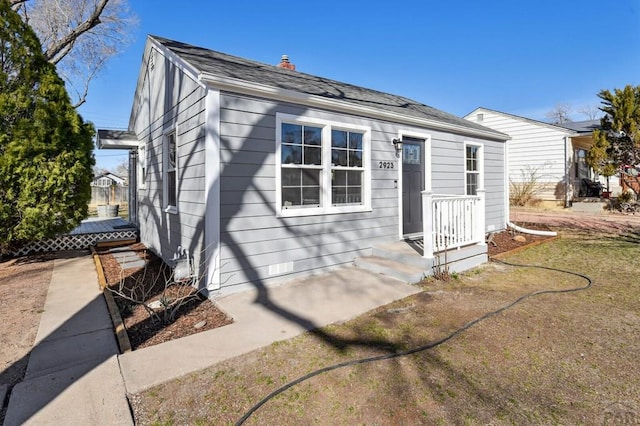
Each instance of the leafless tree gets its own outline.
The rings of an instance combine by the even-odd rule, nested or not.
[[[118,164],[115,169],[115,174],[126,179],[128,177],[129,171],[129,160],[125,159]]]
[[[59,75],[66,80],[68,90],[73,92],[74,102],[76,107],[86,102],[90,82],[101,71],[108,60],[123,50],[131,41],[131,29],[137,25],[137,16],[129,9],[128,0],[9,0],[12,6],[33,29],[40,39],[45,57],[52,63],[56,65]]]
[[[581,108],[578,112],[586,116],[588,120],[595,120],[599,118],[602,114],[602,113],[598,106],[596,105],[585,105],[585,106]]]
[[[546,117],[550,123],[555,124],[561,124],[573,121],[570,117],[572,110],[571,105],[559,103],[550,111],[546,113]]]

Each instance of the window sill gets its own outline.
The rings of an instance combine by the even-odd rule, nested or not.
[[[301,208],[281,209],[276,212],[276,217],[279,218],[295,217],[316,216],[344,214],[368,212],[372,212],[372,208],[368,206],[346,206],[342,207],[322,208]]]
[[[178,214],[178,211],[177,207],[173,206],[168,206],[170,207],[166,207],[164,210],[165,213],[174,214]]]

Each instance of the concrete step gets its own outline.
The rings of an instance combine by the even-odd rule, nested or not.
[[[432,263],[430,259],[423,258],[421,249],[418,249],[416,245],[403,241],[398,241],[396,242],[383,244],[372,247],[372,255],[378,257],[393,260],[416,267],[423,270],[427,270],[431,268]]]
[[[355,266],[377,273],[392,277],[406,283],[416,283],[422,280],[424,276],[430,274],[421,268],[392,259],[375,256],[368,256],[364,257],[356,258],[354,262]]]
[[[403,241],[381,244],[374,247],[371,255],[411,265],[426,271],[430,271],[433,265],[437,263],[458,264],[456,263],[468,264],[467,259],[474,258],[478,256],[483,257],[485,262],[487,249],[486,245],[471,245],[459,248],[451,249],[446,252],[441,252],[434,255],[435,259],[427,259],[422,256],[422,248],[413,243]]]
[[[599,201],[601,200],[597,199],[592,201],[591,200],[579,201],[573,201],[571,206],[571,210],[576,212],[596,214],[602,214],[606,213],[607,202]]]

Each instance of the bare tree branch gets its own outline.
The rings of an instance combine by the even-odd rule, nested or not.
[[[62,51],[69,47],[69,51],[77,39],[83,34],[101,23],[100,18],[105,8],[109,2],[109,0],[101,0],[96,6],[95,10],[91,14],[86,20],[73,29],[65,36],[56,42],[51,44],[49,47],[44,53],[48,60],[51,60],[57,56]],[[60,57],[57,62],[61,59]]]
[[[562,124],[573,121],[570,116],[572,109],[569,104],[563,104],[559,103],[550,111],[546,113],[546,117],[551,124]]]
[[[90,82],[103,68],[106,62],[113,56],[118,54],[131,41],[130,35],[137,22],[137,18],[129,9],[128,0],[10,0],[12,7],[17,10],[24,21],[32,27],[40,39],[44,55],[48,61],[55,65],[60,75],[65,79],[67,86],[78,97],[74,101],[76,107],[84,103],[88,95]]]
[[[27,1],[29,0],[10,0],[10,6],[15,10],[21,5]]]
[[[595,120],[601,115],[601,111],[597,105],[587,105],[577,111],[583,115],[587,116],[588,120]]]

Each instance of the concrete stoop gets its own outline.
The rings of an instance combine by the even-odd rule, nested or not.
[[[424,270],[415,266],[395,260],[376,256],[366,256],[366,257],[355,258],[354,264],[355,266],[377,273],[392,277],[406,283],[415,283],[421,281],[426,274]]]
[[[358,258],[354,262],[355,266],[395,278],[405,283],[417,283],[427,276],[433,275],[436,268],[441,267],[446,267],[450,273],[459,273],[476,267],[488,261],[486,245],[476,245],[454,249],[439,253],[432,259],[422,258],[420,246],[411,242],[399,241],[375,246],[372,251],[372,255]]]
[[[608,203],[599,199],[589,199],[585,198],[580,201],[573,201],[571,205],[571,210],[577,212],[583,213],[598,214],[602,214],[606,213],[606,208]]]

